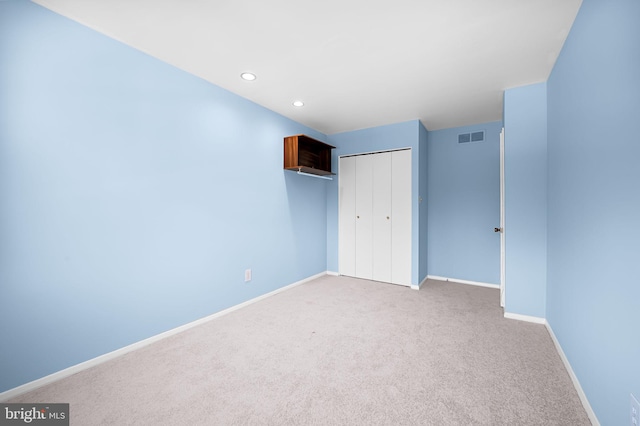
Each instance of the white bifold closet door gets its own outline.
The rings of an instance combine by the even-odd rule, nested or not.
[[[392,229],[391,225],[392,205],[392,152],[387,152],[378,154],[365,156],[370,158],[373,167],[372,182],[372,193],[373,197],[372,210],[372,219],[373,223],[372,236],[372,255],[373,275],[372,279],[385,282],[392,282]]]
[[[340,274],[362,278],[405,285],[411,285],[411,149],[339,158],[339,264]]]
[[[411,149],[392,152],[392,219],[392,267],[392,283],[411,286],[412,258],[412,216],[411,193],[412,184],[411,175]]]
[[[356,156],[355,192],[355,210],[356,214],[355,229],[355,248],[355,276],[368,279],[373,279],[373,217],[372,213],[373,195],[373,184],[372,180],[373,172],[373,164],[369,156]]]
[[[356,157],[352,156],[348,157],[340,158],[338,175],[339,177],[339,270],[342,275],[352,276],[356,276],[355,244],[356,228],[356,223],[355,219],[356,213],[356,181],[355,177],[356,169]],[[354,218],[351,220],[343,220],[343,218]]]

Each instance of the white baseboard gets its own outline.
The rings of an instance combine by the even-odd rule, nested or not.
[[[416,290],[420,290],[420,289],[426,282],[429,278],[429,276],[427,276],[417,285],[410,285],[411,289]]]
[[[334,276],[338,276],[341,275],[337,272],[333,271],[328,271],[327,269],[326,273],[327,275]]]
[[[547,322],[545,318],[538,317],[519,314],[504,312],[504,318],[511,319],[545,325],[547,324]]]
[[[551,327],[549,323],[545,321],[545,325],[549,333],[559,355],[562,360],[567,371],[571,379],[586,412],[593,426],[601,426],[582,388],[580,383],[571,366],[569,361],[564,352]]]
[[[429,275],[428,274],[427,279],[453,282],[458,283],[483,287],[498,289],[500,288],[500,284],[487,283],[474,281],[457,279],[445,277]]]
[[[67,368],[19,386],[0,393],[0,402],[8,400],[41,387],[121,356],[156,342],[217,318],[264,299],[328,274],[328,272],[323,272],[304,279],[228,308],[203,318],[191,322],[124,347]]]

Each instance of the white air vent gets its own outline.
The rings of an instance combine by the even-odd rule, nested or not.
[[[458,143],[480,142],[484,141],[485,133],[484,131],[477,131],[475,132],[467,133],[463,133],[458,135]]]

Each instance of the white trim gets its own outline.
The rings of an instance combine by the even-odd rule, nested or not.
[[[504,312],[504,318],[522,321],[533,323],[546,325],[547,323],[546,318],[525,315],[519,314],[514,313]]]
[[[439,276],[427,275],[427,279],[452,282],[463,284],[471,285],[490,288],[499,289],[501,285],[497,284],[480,282],[474,281],[457,279]]]
[[[339,276],[341,275],[337,272],[333,271],[328,271],[327,269],[326,274],[326,275],[335,276]]]
[[[90,368],[149,345],[156,342],[212,320],[269,297],[318,278],[327,275],[329,271],[325,271],[254,298],[233,306],[203,318],[191,322],[121,348],[75,365],[19,386],[0,393],[0,401],[5,401],[44,386]]]
[[[500,306],[505,308],[506,290],[506,242],[505,225],[506,221],[505,212],[505,175],[504,171],[505,161],[505,130],[503,126],[500,135],[500,215],[500,226],[501,230],[500,235]]]
[[[416,290],[420,290],[421,288],[426,282],[429,278],[429,276],[427,276],[417,285],[410,285],[411,289]]]
[[[551,327],[549,323],[545,321],[545,325],[548,331],[560,357],[561,358],[577,392],[579,397],[586,412],[593,426],[600,426],[600,424],[595,413],[590,404],[584,391],[581,386],[579,381],[572,368],[569,361],[564,352]]]

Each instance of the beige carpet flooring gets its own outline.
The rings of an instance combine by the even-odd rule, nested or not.
[[[590,425],[588,418],[545,326],[502,318],[498,290],[429,280],[421,290],[343,277],[326,276],[281,293],[141,349],[13,399],[11,402],[70,402],[71,425],[485,425]]]

